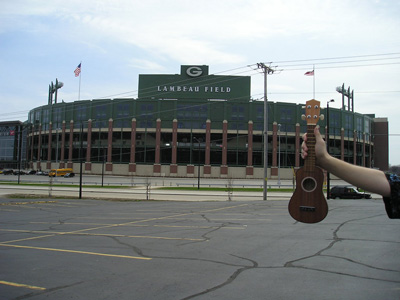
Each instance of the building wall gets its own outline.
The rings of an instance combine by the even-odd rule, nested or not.
[[[9,121],[5,122],[0,122],[0,169],[16,169],[20,167],[24,168],[25,163],[26,159],[26,133],[24,129],[23,123],[19,121]]]
[[[78,101],[71,103],[59,103],[35,108],[29,112],[29,133],[28,158],[34,168],[50,169],[55,166],[74,166],[83,158],[85,165],[84,172],[94,174],[100,174],[104,163],[106,172],[110,174],[152,176],[173,176],[186,177],[197,176],[197,168],[199,164],[202,177],[263,178],[263,125],[264,103],[260,101],[212,101],[208,99],[116,99],[108,100]],[[301,104],[268,102],[269,123],[268,128],[269,161],[270,177],[278,176],[278,167],[288,170],[282,173],[291,178],[294,170],[302,165],[300,154],[301,133],[305,132],[306,123],[301,120],[302,108]],[[349,162],[368,167],[372,167],[374,149],[372,125],[376,123],[371,116],[330,108],[329,150],[334,156]],[[380,161],[375,159],[375,166],[383,164],[384,156]],[[326,128],[326,120],[318,122],[322,128]]]

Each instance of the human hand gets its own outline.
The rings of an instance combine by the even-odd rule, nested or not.
[[[330,156],[329,155],[326,150],[326,145],[321,135],[319,130],[319,126],[314,127],[314,133],[316,141],[315,148],[316,162],[318,165],[322,165],[326,157]],[[301,147],[301,156],[304,160],[308,155],[307,138],[307,134],[306,133],[302,136],[303,140]]]

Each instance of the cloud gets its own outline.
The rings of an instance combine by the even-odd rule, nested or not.
[[[164,71],[164,67],[161,65],[155,62],[143,59],[139,59],[133,58],[134,59],[129,59],[128,64],[129,66],[140,69],[140,70],[144,70],[144,72],[149,73],[156,72],[160,72]]]
[[[294,39],[318,40],[322,43],[332,44],[337,43],[346,44],[370,40],[370,35],[374,35],[375,43],[383,42],[388,34],[393,34],[400,25],[396,18],[389,19],[381,13],[376,13],[378,4],[357,0],[351,2],[329,0],[325,1],[309,0],[298,1],[258,0],[242,1],[244,0],[217,1],[205,0],[200,3],[186,0],[164,1],[160,0],[134,1],[122,0],[116,1],[94,0],[80,1],[76,0],[64,1],[56,0],[50,5],[41,0],[26,2],[21,0],[15,4],[6,4],[2,15],[26,17],[45,16],[50,21],[58,21],[55,31],[66,23],[75,28],[76,35],[86,39],[86,43],[112,43],[130,44],[147,52],[161,61],[171,59],[181,63],[200,61],[212,64],[241,64],[248,60],[249,53],[238,53],[236,49],[252,43],[254,53],[271,49],[277,46],[273,40]],[[30,28],[41,25],[33,19]]]
[[[263,76],[250,68],[248,73],[242,72],[244,67],[261,61],[306,60],[311,64],[300,68],[313,67],[309,59],[397,52],[400,48],[399,21],[400,3],[396,1],[352,0],[204,0],[200,1],[188,0],[167,1],[163,0],[53,0],[50,5],[46,0],[16,0],[12,1],[0,1],[0,60],[8,74],[0,84],[3,94],[0,101],[18,103],[20,107],[33,107],[46,103],[47,83],[59,77],[65,84],[60,95],[67,101],[75,101],[79,84],[72,71],[80,61],[84,63],[81,99],[121,93],[136,90],[138,73],[163,73],[170,74],[178,72],[180,64],[209,64],[211,73],[219,72],[230,75],[252,75],[252,96],[260,99],[263,94]],[[316,82],[316,93],[322,102],[335,97],[334,107],[341,105],[340,97],[333,89],[343,83],[354,88],[356,95],[355,109],[361,113],[375,112],[380,116],[388,116],[394,132],[399,128],[397,112],[398,93],[365,93],[369,91],[398,90],[399,74],[398,65],[373,67],[317,69]],[[268,77],[269,101],[287,101],[301,103],[312,95],[312,78],[303,75],[305,70],[290,70],[281,63],[277,63],[284,71]],[[19,80],[32,82],[29,88],[21,89]],[[20,110],[16,106],[6,105],[16,111]]]

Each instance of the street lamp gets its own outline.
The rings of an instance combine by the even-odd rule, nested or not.
[[[59,154],[58,156],[59,150],[59,139],[58,130],[62,129],[60,128],[56,128],[56,165],[58,162]]]
[[[79,187],[79,199],[82,199],[82,187],[83,169],[83,121],[81,121],[80,132],[80,148],[79,152],[80,166],[80,170]]]
[[[194,139],[198,144],[198,191],[200,188],[200,140],[195,137],[193,137],[193,141]]]
[[[279,189],[281,184],[280,168],[281,152],[281,144],[280,140],[281,130],[281,124],[278,124],[278,144],[279,142],[278,147],[278,183]]]
[[[21,164],[22,156],[22,147],[23,129],[23,125],[19,125],[17,133],[18,145],[18,184],[20,184]],[[17,127],[16,128],[17,130]]]
[[[104,169],[106,158],[107,148],[104,148],[103,154],[102,157],[103,157],[102,162],[102,178],[101,185],[103,188],[104,184]]]
[[[327,101],[327,123],[326,125],[327,129],[326,131],[327,135],[326,139],[327,147],[327,151],[329,155],[329,103],[336,101],[333,99],[329,99],[331,100]],[[330,199],[329,195],[330,187],[330,174],[331,173],[327,172],[327,199]]]

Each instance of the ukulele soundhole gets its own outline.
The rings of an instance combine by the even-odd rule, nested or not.
[[[317,185],[317,184],[314,178],[310,177],[307,177],[303,179],[302,183],[302,187],[304,191],[308,192],[312,192],[316,189]]]

